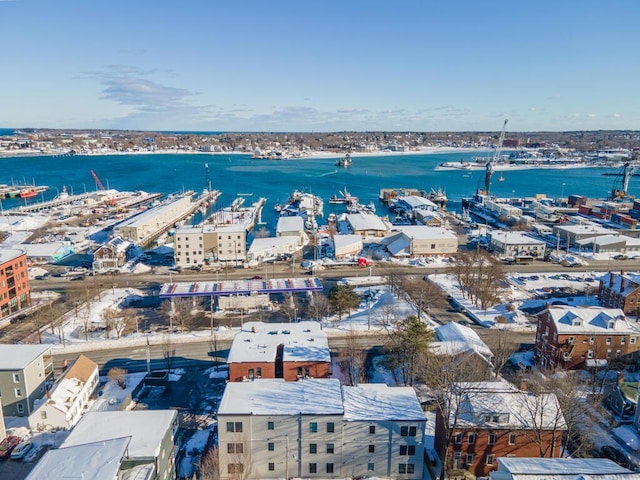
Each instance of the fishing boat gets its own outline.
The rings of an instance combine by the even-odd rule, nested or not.
[[[346,155],[338,160],[335,165],[338,166],[343,167],[347,167],[352,165],[352,161],[351,157],[349,153],[346,154]]]
[[[329,200],[329,204],[345,204],[356,203],[358,202],[358,198],[350,194],[345,187],[344,192],[339,190],[340,197],[333,195]]]

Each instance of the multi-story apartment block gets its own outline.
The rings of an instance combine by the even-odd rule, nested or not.
[[[623,365],[637,364],[638,358],[640,330],[637,324],[628,322],[622,309],[590,307],[549,306],[538,315],[536,339],[534,352],[537,360],[542,368],[553,369],[559,368],[574,369],[598,365],[604,362],[613,362]]]
[[[30,300],[30,286],[28,276],[27,256],[25,251],[17,249],[0,249],[0,318],[5,317],[19,310],[28,304]]]
[[[125,457],[121,462],[120,470],[130,470],[137,466],[148,465],[152,467],[143,477],[132,476],[126,478],[143,478],[147,480],[173,480],[175,476],[175,435],[177,428],[177,412],[173,410],[146,410],[142,411],[123,411],[87,412],[73,429],[60,448],[75,447],[118,439],[130,438]]]
[[[331,358],[327,335],[317,322],[306,321],[297,323],[273,323],[251,322],[245,323],[241,331],[235,335],[227,360],[229,367],[229,380],[234,382],[259,378],[282,378],[288,381],[295,381],[302,378],[326,378],[330,375]]]
[[[33,411],[36,400],[45,396],[47,383],[52,382],[54,373],[51,351],[52,346],[38,345],[18,345],[0,344],[0,395],[2,402],[4,416],[29,416]]]
[[[306,478],[385,477],[422,480],[424,463],[423,440],[426,419],[413,389],[409,387],[388,387],[382,384],[367,384],[354,387],[341,386],[337,379],[307,379],[296,382],[287,382],[281,379],[263,379],[250,382],[228,383],[218,413],[219,430],[220,474],[223,479],[238,477],[269,479],[299,477]]]
[[[235,265],[245,263],[247,253],[246,242],[246,226],[238,224],[223,225],[185,226],[177,229],[175,233],[175,243],[174,256],[175,264],[185,266],[202,265],[212,263],[229,263]]]
[[[497,469],[497,457],[541,457],[554,458],[560,456],[563,431],[567,428],[565,420],[555,394],[535,394],[522,389],[518,389],[506,381],[502,380],[497,382],[471,382],[457,385],[460,393],[453,395],[451,404],[447,413],[437,412],[435,446],[450,474],[464,477],[466,470],[477,476],[488,476],[489,472]]]
[[[603,306],[610,308],[618,308],[624,311],[625,314],[633,315],[637,317],[640,315],[640,273],[626,273],[622,269],[619,275],[610,271],[602,277],[599,284],[598,296]]]

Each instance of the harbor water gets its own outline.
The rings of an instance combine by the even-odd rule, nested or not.
[[[325,201],[325,216],[332,211],[343,212],[342,205],[328,205],[329,198],[346,189],[364,204],[374,201],[377,205],[380,188],[413,188],[427,191],[439,188],[445,191],[449,199],[448,210],[459,211],[462,198],[472,196],[477,188],[484,186],[484,172],[459,170],[433,171],[440,163],[472,159],[478,152],[458,152],[446,154],[386,155],[353,158],[353,165],[347,168],[335,166],[337,158],[317,157],[281,160],[251,159],[249,155],[231,154],[145,154],[90,156],[0,158],[1,172],[0,183],[48,185],[50,190],[32,199],[6,199],[2,201],[3,208],[7,209],[26,203],[52,199],[65,187],[70,194],[96,190],[97,186],[91,174],[92,169],[105,187],[125,191],[139,190],[169,194],[188,190],[203,191],[207,186],[207,165],[212,188],[222,192],[216,207],[229,206],[238,194],[244,194],[246,206],[260,197],[268,198],[263,214],[267,229],[274,232],[277,215],[273,208],[277,203],[284,204],[294,189],[320,195]],[[494,173],[491,190],[494,195],[505,197],[528,197],[540,194],[555,197],[577,194],[592,198],[606,198],[621,177],[611,175],[619,172],[620,168],[572,168],[568,169],[535,169],[504,171],[500,182],[500,172]],[[630,181],[629,192],[632,196],[639,191],[637,176]]]

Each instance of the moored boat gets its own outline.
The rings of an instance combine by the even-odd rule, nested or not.
[[[352,161],[350,153],[346,153],[346,155],[338,160],[335,165],[343,167],[347,167],[352,165]]]

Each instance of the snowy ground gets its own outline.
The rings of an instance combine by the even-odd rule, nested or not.
[[[468,299],[464,297],[459,285],[454,276],[443,274],[433,274],[428,277],[448,295],[452,296],[452,302],[459,306],[478,324],[487,327],[495,327],[513,329],[535,330],[535,325],[523,314],[526,310],[544,306],[545,303],[581,306],[599,304],[595,296],[601,274],[585,272],[574,272],[560,271],[556,273],[521,275],[515,272],[508,277],[508,285],[503,286],[501,294],[501,302],[486,309],[480,309]]]

